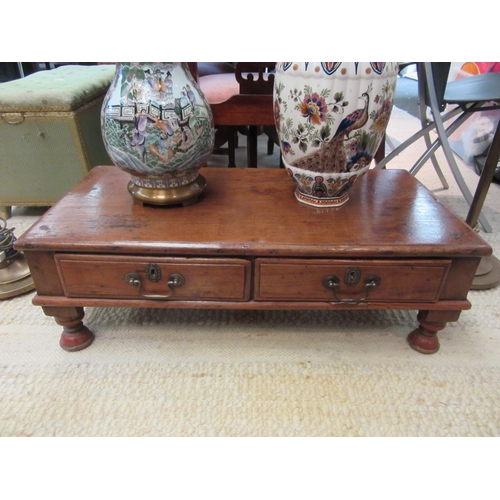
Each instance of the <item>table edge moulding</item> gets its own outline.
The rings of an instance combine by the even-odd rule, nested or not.
[[[84,307],[119,307],[307,310],[405,309],[418,310],[418,327],[407,336],[411,347],[422,353],[433,353],[439,349],[437,333],[471,306],[467,296],[480,259],[492,253],[491,247],[464,222],[405,170],[369,170],[350,192],[350,202],[336,208],[318,208],[299,203],[294,199],[294,188],[285,169],[250,169],[202,168],[201,172],[208,185],[196,205],[153,206],[137,203],[127,192],[128,175],[114,166],[97,166],[16,241],[16,248],[24,252],[38,292],[32,302],[63,327],[60,344],[68,352],[83,349],[92,343],[95,335],[83,323]]]

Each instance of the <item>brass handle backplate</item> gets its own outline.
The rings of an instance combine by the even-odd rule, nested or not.
[[[6,113],[0,115],[1,120],[5,123],[11,125],[17,125],[23,123],[25,119],[24,115],[20,113]]]
[[[333,275],[325,278],[322,281],[323,286],[328,289],[332,290],[336,301],[344,303],[359,303],[368,300],[369,295],[370,291],[378,287],[381,283],[381,278],[377,276],[370,276],[365,279],[365,296],[361,298],[357,299],[353,299],[339,298],[337,294],[340,290],[340,281],[338,277]]]
[[[143,293],[142,288],[142,283],[140,275],[136,272],[130,272],[125,275],[125,281],[130,285],[135,287],[140,295],[145,298],[149,299],[160,300],[169,299],[173,292],[175,287],[180,287],[185,283],[185,279],[182,275],[178,274],[171,274],[167,282],[167,286],[170,290],[168,294],[164,295],[156,294],[147,294]],[[157,274],[153,273],[154,275],[154,281],[150,279],[150,281],[156,282],[159,281]]]

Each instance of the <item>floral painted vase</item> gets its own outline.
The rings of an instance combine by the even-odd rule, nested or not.
[[[339,207],[348,200],[348,191],[366,172],[383,138],[392,111],[398,68],[397,63],[325,62],[278,62],[276,68],[274,91],[274,114],[284,164],[296,185],[295,196],[300,202],[317,207]]]
[[[117,63],[115,77],[104,99],[101,117],[102,134],[107,151],[115,165],[131,175],[128,190],[139,203],[162,205],[182,203],[186,205],[196,202],[207,183],[198,170],[206,164],[212,152],[214,141],[213,117],[209,105],[190,72],[186,63]]]

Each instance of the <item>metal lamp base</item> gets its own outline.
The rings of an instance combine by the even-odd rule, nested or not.
[[[20,253],[16,259],[6,267],[0,268],[0,300],[2,300],[23,294],[34,289],[35,287],[28,265],[25,259],[24,254]]]
[[[491,255],[491,256],[482,258],[471,287],[471,290],[484,290],[493,288],[499,285],[500,281],[500,261],[495,256]]]

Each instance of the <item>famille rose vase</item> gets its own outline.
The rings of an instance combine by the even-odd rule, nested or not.
[[[199,169],[206,164],[212,152],[214,141],[214,129],[212,113],[208,103],[185,63],[117,63],[115,77],[104,99],[101,117],[101,125],[104,144],[111,159],[117,167],[130,174],[131,178],[128,187],[130,194],[140,203],[163,205],[182,203],[188,205],[196,202],[207,182],[199,173]]]
[[[276,68],[274,91],[274,106],[275,120],[284,164],[296,185],[295,196],[300,202],[317,207],[339,207],[348,200],[348,191],[358,179],[365,174],[383,138],[392,111],[398,68],[397,63],[327,62],[278,62]]]

